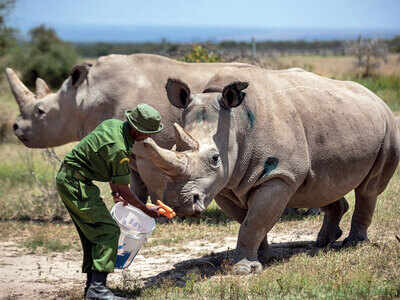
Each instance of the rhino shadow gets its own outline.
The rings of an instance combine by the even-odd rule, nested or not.
[[[205,223],[215,225],[222,224],[226,224],[230,222],[236,222],[234,219],[228,216],[219,208],[212,207],[206,210],[198,217],[179,217],[175,218],[175,222],[181,223],[196,224]],[[304,220],[308,218],[316,217],[320,215],[320,209],[319,208],[315,209],[286,209],[280,218],[279,222],[286,222]],[[171,223],[171,221],[166,219],[157,219],[158,223]]]
[[[175,264],[172,269],[162,272],[154,276],[147,277],[142,279],[142,287],[132,290],[128,289],[116,290],[115,291],[125,294],[125,296],[134,298],[140,296],[143,291],[150,288],[159,287],[165,285],[169,287],[173,286],[178,287],[184,287],[189,280],[199,280],[213,277],[214,276],[222,276],[230,274],[230,268],[228,265],[229,258],[233,257],[235,250],[230,250],[213,253],[198,258],[186,260]],[[291,242],[274,243],[270,244],[272,255],[268,261],[263,263],[265,270],[270,266],[284,262],[294,255],[305,253],[310,256],[315,256],[321,251],[339,251],[343,249],[341,242],[336,242],[325,248],[319,248],[315,246],[315,241],[297,241]]]

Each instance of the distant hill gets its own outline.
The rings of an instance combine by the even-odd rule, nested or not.
[[[348,40],[355,39],[361,33],[363,37],[380,38],[385,38],[390,39],[397,35],[400,35],[400,29],[341,29],[293,28],[243,28],[221,27],[189,27],[167,26],[122,26],[86,25],[82,26],[74,25],[60,25],[55,27],[56,31],[63,40],[74,42],[158,42],[164,39],[173,42],[185,43],[210,41],[215,42],[219,42],[224,40],[249,41],[253,37],[258,41],[268,40],[275,41],[285,40],[288,41],[301,40],[310,41],[319,40],[323,41],[330,40]],[[25,35],[29,28],[22,28],[21,30]]]

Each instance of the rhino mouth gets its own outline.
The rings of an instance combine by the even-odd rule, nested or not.
[[[28,143],[28,139],[23,135],[17,135],[17,137],[19,140],[25,144],[26,143]]]
[[[26,145],[30,142],[29,141],[27,137],[22,133],[18,133],[17,131],[14,131],[14,133],[19,140]]]
[[[196,204],[189,205],[185,207],[174,207],[174,211],[175,211],[178,217],[200,217],[201,214],[205,209],[204,205],[200,204],[200,205],[196,203]]]

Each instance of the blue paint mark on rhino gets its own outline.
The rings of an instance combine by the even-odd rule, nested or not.
[[[256,119],[254,114],[249,108],[247,114],[250,126],[250,129],[253,129],[255,121],[255,119]]]
[[[207,120],[207,110],[203,107],[202,109],[197,111],[196,116],[197,122],[200,123]]]
[[[266,162],[265,162],[263,171],[260,177],[261,178],[267,176],[278,166],[279,160],[278,158],[273,157],[269,157]]]

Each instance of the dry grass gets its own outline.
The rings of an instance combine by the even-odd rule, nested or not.
[[[20,143],[12,143],[0,144],[0,182],[1,186],[0,191],[0,220],[11,219],[51,220],[66,217],[65,210],[58,199],[55,188],[55,183],[54,179],[59,165],[57,161],[49,159],[46,150],[36,150],[28,149]],[[64,152],[71,147],[67,145],[59,149],[59,154]]]
[[[299,67],[316,73],[323,76],[338,78],[342,78],[348,76],[348,74],[355,74],[359,71],[355,65],[355,58],[347,56],[309,56],[291,55],[276,58],[277,65],[287,68],[290,67]],[[394,75],[400,76],[400,54],[390,54],[387,63],[381,63],[380,67],[376,71],[377,74],[389,76]]]
[[[12,126],[15,119],[17,115],[18,108],[16,103],[8,88],[5,85],[5,81],[0,81],[0,144],[6,142],[15,142],[16,138],[12,134]]]
[[[354,299],[367,299],[371,298],[388,299],[400,296],[400,244],[395,237],[400,228],[400,208],[398,200],[400,189],[400,170],[398,170],[386,190],[379,198],[373,222],[369,232],[371,243],[352,248],[341,249],[338,245],[330,249],[321,250],[311,247],[283,248],[288,246],[275,244],[274,248],[278,253],[261,274],[245,276],[232,276],[221,260],[221,255],[208,258],[219,270],[212,270],[196,265],[186,265],[184,276],[177,278],[165,278],[150,286],[144,286],[138,277],[124,278],[113,284],[112,288],[132,298],[143,299],[290,299],[298,298],[333,299],[349,298]],[[214,222],[206,217],[197,222],[193,220],[178,221],[168,224],[158,224],[150,240],[140,252],[147,257],[156,256],[166,248],[173,252],[178,253],[185,250],[184,246],[194,240],[203,240],[207,242],[221,241],[228,236],[236,236],[239,226],[228,219],[223,219],[219,222]],[[0,226],[1,240],[16,240],[21,245],[25,245],[28,252],[33,249],[26,241],[40,242],[36,249],[40,253],[80,248],[78,235],[71,224],[61,224],[22,222],[2,222]],[[276,233],[286,234],[294,231],[299,232],[299,228],[317,233],[323,217],[307,217],[302,220],[288,220],[277,223],[273,230]],[[347,236],[354,204],[354,196],[350,193],[347,197],[352,207],[344,217],[341,226]],[[75,288],[68,299],[78,299]],[[55,247],[47,242],[51,240],[60,241]],[[214,215],[215,207],[205,214]],[[66,290],[60,294],[68,295]]]
[[[322,250],[307,247],[297,249],[283,255],[279,255],[266,266],[262,274],[245,276],[232,276],[223,268],[216,272],[211,273],[206,270],[200,270],[196,267],[187,272],[184,278],[165,280],[161,281],[156,285],[150,287],[131,290],[116,284],[115,288],[122,290],[129,296],[134,296],[140,299],[165,299],[166,295],[171,299],[302,299],[306,298],[325,299],[368,299],[372,298],[387,299],[400,297],[400,244],[394,236],[399,232],[400,226],[398,198],[400,186],[400,173],[397,171],[388,188],[379,198],[373,223],[369,231],[371,243],[352,248],[341,249],[337,244],[334,248]],[[187,234],[188,228],[181,224],[174,224],[174,231],[169,230],[169,225],[158,225],[157,237],[164,236],[164,230],[168,229],[169,234],[181,237],[178,242],[184,244],[196,237],[211,236],[215,239],[222,238],[237,231],[238,227],[228,222],[228,224],[214,224],[207,227],[207,232],[199,234]],[[302,220],[279,222],[272,231],[286,233],[299,228],[312,229],[316,234],[321,225],[322,217],[315,217]],[[354,197],[351,193],[347,198],[351,205],[350,213],[345,214],[342,223],[342,227],[347,235],[354,205]]]
[[[269,263],[262,274],[246,276],[232,276],[222,267],[212,273],[194,266],[189,268],[184,277],[179,279],[166,279],[154,285],[145,287],[140,284],[137,278],[126,278],[112,287],[132,298],[146,299],[277,299],[314,298],[339,299],[347,298],[356,299],[365,299],[374,298],[385,299],[400,297],[400,243],[395,239],[395,235],[400,233],[400,206],[398,200],[400,189],[400,173],[397,171],[388,188],[380,197],[369,233],[372,243],[354,248],[344,249],[336,248],[324,251],[317,251],[308,247],[287,252]],[[0,219],[5,220],[16,219],[52,220],[56,214],[68,221],[67,214],[60,201],[48,201],[39,184],[45,185],[53,182],[55,174],[51,162],[44,160],[41,150],[29,150],[13,138],[5,143],[0,144]],[[208,243],[222,242],[227,236],[233,237],[237,235],[239,225],[226,217],[213,205],[200,220],[187,219],[183,221],[176,220],[168,224],[158,224],[148,243],[144,246],[141,253],[155,256],[166,249],[172,253],[178,253],[185,250],[184,246],[191,241],[198,240]],[[4,221],[0,224],[0,241],[10,240],[15,241],[29,252],[45,253],[51,251],[80,250],[79,237],[71,223],[23,222]],[[276,65],[287,67],[301,67],[326,76],[342,78],[354,73],[352,57],[286,56],[274,58]],[[322,216],[281,221],[273,228],[273,232],[282,234],[300,230],[311,231],[317,234],[322,221]],[[8,91],[0,95],[0,110],[13,118],[17,115],[17,108]],[[400,74],[399,55],[391,55],[388,64],[381,66],[378,73],[386,75]],[[81,294],[74,290],[63,291],[59,296],[64,299],[80,299]],[[345,237],[348,233],[352,214],[347,212],[342,222]],[[106,203],[109,207],[113,204],[106,184],[100,184]],[[68,145],[54,149],[61,158],[74,145]],[[399,101],[396,93],[386,90],[380,95]],[[354,206],[354,194],[349,194],[347,198],[351,206],[350,213]],[[218,261],[219,267],[224,262]]]

